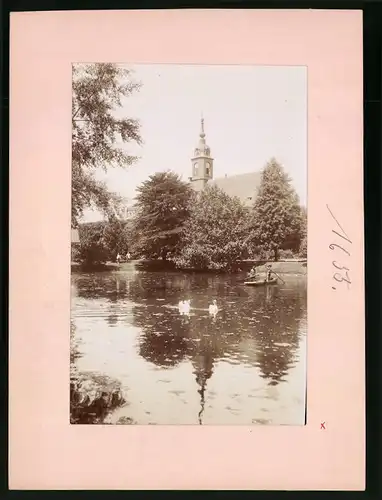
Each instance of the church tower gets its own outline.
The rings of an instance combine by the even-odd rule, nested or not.
[[[210,154],[210,148],[206,145],[204,127],[204,120],[202,116],[201,121],[201,130],[199,136],[199,142],[197,148],[195,148],[193,158],[191,159],[192,163],[192,176],[189,178],[192,184],[193,188],[197,191],[202,191],[209,180],[213,178],[213,159]]]

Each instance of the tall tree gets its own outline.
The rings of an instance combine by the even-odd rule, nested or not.
[[[198,269],[230,270],[245,256],[246,248],[244,242],[247,217],[247,211],[238,198],[231,197],[216,186],[208,186],[200,193],[191,208],[190,217],[185,225],[183,233],[183,247],[180,255],[176,260],[178,267]]]
[[[111,215],[105,224],[102,239],[103,244],[108,254],[108,258],[113,261],[114,261],[119,253],[123,257],[128,251],[130,242],[129,225],[127,221],[118,219],[115,215]]]
[[[300,245],[302,234],[302,214],[298,196],[294,189],[291,185],[291,181],[281,165],[272,157],[265,167],[262,173],[262,178],[257,197],[252,212],[248,242],[254,247],[274,254],[274,258],[277,262],[280,249],[290,249],[294,251],[298,251]]]
[[[189,215],[189,209],[190,201],[193,195],[193,191],[190,185],[182,181],[177,174],[169,171],[157,173],[151,176],[138,187],[138,193],[136,198],[137,212],[133,222],[132,231],[134,241],[133,252],[151,258],[161,258],[166,260],[169,253],[175,254],[179,251],[179,247],[182,228]]]
[[[131,71],[109,63],[99,63],[95,64],[78,64],[73,66],[72,85],[72,222],[73,228],[77,226],[85,208],[93,206],[104,212],[108,209],[110,200],[116,196],[108,190],[106,184],[97,180],[95,174],[99,167],[106,171],[110,167],[127,167],[138,159],[131,155],[122,147],[123,143],[134,142],[138,144],[142,143],[139,131],[139,122],[134,119],[125,117],[121,118],[117,117],[116,111],[124,105],[123,100],[140,88],[140,83],[133,81]]]

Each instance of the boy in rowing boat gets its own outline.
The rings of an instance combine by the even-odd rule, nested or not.
[[[252,280],[256,281],[257,273],[256,268],[254,265],[248,274],[248,279],[254,279]]]
[[[266,280],[268,283],[271,279],[272,270],[272,266],[273,265],[269,264],[268,263],[267,268]]]

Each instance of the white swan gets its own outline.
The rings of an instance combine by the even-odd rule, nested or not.
[[[184,300],[184,308],[183,313],[185,314],[189,314],[190,312],[190,302],[191,302],[190,300],[186,300],[185,302]]]
[[[185,301],[179,301],[178,305],[179,313],[182,314],[184,313],[185,303]]]
[[[190,310],[190,300],[183,300],[185,301],[180,301],[178,305],[179,313],[182,315],[189,314]]]
[[[209,313],[212,315],[216,315],[218,312],[218,308],[216,299],[214,299],[212,304],[209,305]]]

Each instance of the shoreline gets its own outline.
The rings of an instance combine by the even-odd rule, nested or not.
[[[307,276],[307,259],[290,259],[280,260],[276,262],[272,261],[256,260],[245,260],[238,264],[238,269],[230,272],[228,271],[212,269],[187,269],[177,268],[172,261],[150,260],[139,259],[121,263],[109,262],[87,267],[75,262],[71,262],[71,273],[88,273],[117,271],[123,271],[128,269],[133,263],[143,270],[154,272],[168,271],[189,273],[228,274],[236,274],[242,272],[248,272],[255,264],[258,274],[266,274],[266,263],[271,263],[273,271],[281,275]]]

